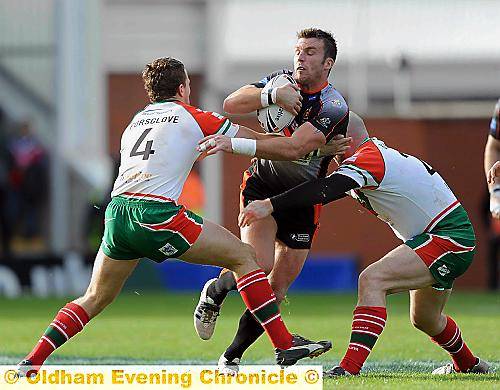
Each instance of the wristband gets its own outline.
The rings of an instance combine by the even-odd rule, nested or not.
[[[236,154],[246,155],[252,157],[254,157],[256,152],[256,140],[252,139],[240,138],[231,138],[231,145],[233,153]]]
[[[271,100],[273,104],[276,104],[277,94],[277,88],[273,88],[270,93],[271,93]]]
[[[271,103],[270,101],[269,103],[269,95],[271,92],[267,89],[262,88],[260,96],[261,104],[262,108],[264,108],[268,107]]]
[[[277,93],[277,89],[275,88],[271,88],[273,89],[263,89],[262,88],[260,97],[261,101],[261,105],[263,109],[271,105],[276,103]]]

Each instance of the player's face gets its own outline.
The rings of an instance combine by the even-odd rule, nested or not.
[[[179,90],[180,94],[182,99],[185,103],[190,104],[190,91],[191,93],[190,86],[190,80],[188,75],[186,71],[186,78],[185,83],[180,85]]]
[[[294,53],[294,71],[297,82],[304,85],[309,85],[324,81],[323,79],[327,78],[327,70],[325,74],[324,48],[324,44],[322,40],[315,38],[300,38],[297,42]]]

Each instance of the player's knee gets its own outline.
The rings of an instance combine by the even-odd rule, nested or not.
[[[237,271],[241,268],[249,264],[256,263],[256,254],[254,248],[250,245],[242,242],[241,248],[234,255],[225,267],[233,271]]]
[[[358,282],[358,292],[361,294],[375,291],[380,290],[385,290],[383,276],[376,268],[368,267],[359,275]]]

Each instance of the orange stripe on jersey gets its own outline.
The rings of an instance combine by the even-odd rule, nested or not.
[[[227,118],[217,113],[204,111],[200,109],[182,102],[178,101],[176,103],[180,104],[184,108],[191,114],[200,127],[202,131],[205,136],[216,134],[226,123],[228,120]]]
[[[251,173],[247,170],[246,170],[243,175],[243,180],[240,186],[240,210],[243,210],[244,206],[243,190],[245,189],[248,178],[251,177]]]
[[[314,208],[314,223],[316,226],[319,222],[320,217],[322,209],[323,204],[317,204],[313,206]]]
[[[384,178],[385,172],[385,162],[382,155],[380,151],[373,141],[370,140],[361,145],[361,146],[352,157],[346,159],[343,163],[356,166],[370,173],[377,183],[380,184]]]

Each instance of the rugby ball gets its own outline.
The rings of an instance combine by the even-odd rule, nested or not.
[[[257,117],[260,124],[266,133],[277,133],[290,125],[294,118],[294,115],[276,104],[271,104],[270,106],[257,110]],[[264,90],[268,91],[273,88],[279,87],[291,83],[297,85],[297,84],[293,77],[287,74],[281,74],[274,77],[265,85]]]

